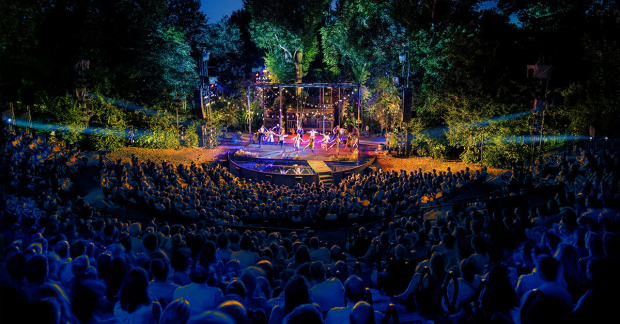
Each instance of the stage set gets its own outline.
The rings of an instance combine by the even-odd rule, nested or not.
[[[342,179],[352,174],[362,174],[374,161],[373,155],[379,146],[378,141],[371,141],[360,138],[358,129],[341,129],[334,119],[333,108],[341,102],[341,90],[348,88],[357,89],[358,102],[356,124],[358,128],[361,113],[359,103],[361,88],[359,84],[343,83],[308,83],[280,84],[259,83],[248,86],[248,110],[250,106],[251,88],[258,88],[262,112],[261,126],[253,131],[250,123],[249,127],[250,139],[249,143],[244,149],[228,155],[229,168],[232,173],[242,178],[260,181],[269,181],[275,184],[293,186],[298,184],[322,182],[326,185],[336,184]],[[321,110],[321,119],[317,120],[311,125],[305,124],[300,116],[299,105],[299,95],[304,88],[319,88],[320,102],[315,107]],[[296,99],[295,120],[283,120],[283,92],[287,92],[286,88],[295,88]],[[265,89],[278,89],[279,99],[279,116],[269,114],[265,107]],[[325,101],[325,89],[337,90],[338,100]],[[331,106],[333,110],[325,112]],[[250,110],[247,116],[251,116]]]

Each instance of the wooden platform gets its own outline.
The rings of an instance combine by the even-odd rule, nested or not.
[[[319,174],[326,173],[330,173],[332,172],[331,168],[329,168],[325,162],[321,160],[307,160],[308,163],[315,172],[315,173]]]

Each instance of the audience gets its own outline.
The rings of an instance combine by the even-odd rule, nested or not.
[[[81,153],[23,135],[10,136],[0,162],[4,175],[0,232],[0,295],[4,304],[0,322],[29,321],[67,323],[381,323],[384,314],[374,311],[370,296],[389,299],[428,318],[448,313],[452,322],[511,323],[555,321],[576,322],[608,320],[619,300],[620,282],[614,272],[620,267],[620,243],[618,228],[620,192],[620,153],[617,149],[582,151],[559,155],[551,164],[536,164],[524,170],[514,168],[502,187],[489,199],[432,218],[423,208],[447,201],[486,179],[486,171],[380,172],[345,178],[338,185],[306,184],[289,188],[236,178],[224,168],[213,164],[174,165],[140,161],[133,157],[130,164],[100,158],[100,181],[108,208],[95,208],[72,193],[69,183],[88,166]],[[308,229],[369,223],[373,220],[384,220],[383,224],[358,226],[345,246],[322,241]],[[281,226],[281,231],[246,230],[241,224]],[[519,195],[530,195],[530,200],[516,207],[504,202]],[[149,214],[137,222],[131,215]],[[455,297],[455,310],[449,307]]]

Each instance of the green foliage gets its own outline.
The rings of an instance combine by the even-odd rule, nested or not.
[[[120,136],[119,132],[112,129],[107,129],[103,128],[94,135],[89,136],[91,143],[93,149],[100,150],[111,150],[119,148],[124,146],[126,142],[126,138],[124,136]]]
[[[373,115],[379,121],[382,130],[385,128],[390,128],[398,124],[398,123],[402,118],[402,112],[399,105],[400,99],[398,90],[394,85],[391,78],[387,76],[379,76],[374,80],[372,98],[367,110],[369,114]]]
[[[320,29],[323,52],[323,61],[332,75],[336,76],[343,74],[353,81],[365,82],[372,74],[378,75],[388,71],[393,72],[394,66],[398,59],[399,44],[403,41],[401,31],[389,13],[390,1],[376,1],[354,0],[340,2],[329,23]]]
[[[197,132],[197,124],[193,124],[186,128],[184,138],[185,136],[185,146],[189,148],[194,148],[198,147],[199,143],[199,138]]]
[[[287,51],[293,60],[295,55],[300,50],[303,54],[301,64],[303,75],[307,74],[310,66],[319,52],[317,34],[329,6],[330,0],[311,0],[302,2],[282,0],[248,0],[247,5],[252,17],[250,28],[252,39],[260,49],[265,50],[265,65],[273,78],[273,82],[287,82],[291,80],[293,64],[287,63],[284,57]]]
[[[136,142],[139,147],[151,148],[162,149],[177,149],[180,145],[178,135],[178,133],[174,130],[167,129],[169,130],[159,129],[161,130],[152,130],[148,132],[143,133],[138,136]]]

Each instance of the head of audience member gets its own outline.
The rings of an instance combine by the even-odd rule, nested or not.
[[[220,304],[217,308],[217,310],[228,315],[238,324],[244,323],[248,323],[248,315],[246,309],[242,303],[238,301],[234,300],[226,300]]]
[[[360,277],[356,275],[352,275],[352,276],[348,278],[345,282],[344,286],[345,292],[345,297],[347,301],[347,305],[352,306],[358,302],[363,300],[365,295],[365,286],[363,281]]]
[[[143,269],[138,267],[129,271],[122,284],[119,293],[119,297],[121,309],[130,314],[143,305],[150,305],[151,301],[148,290],[149,281],[147,272]]]
[[[71,296],[71,310],[80,323],[90,323],[96,314],[103,309],[102,305],[105,305],[104,297],[106,292],[105,284],[99,280],[87,279],[74,286]]]
[[[179,249],[177,250],[173,250],[171,253],[170,262],[171,260],[171,267],[176,271],[186,271],[189,266],[190,266],[190,262],[188,252],[184,250]]]
[[[349,320],[351,324],[375,324],[374,311],[372,307],[369,303],[364,301],[360,301],[354,305],[349,315]]]
[[[557,261],[552,257],[547,255],[543,255],[538,260],[538,267],[540,275],[540,278],[544,281],[548,282],[552,282],[556,280],[558,273],[559,266]]]
[[[237,324],[234,319],[233,319],[227,314],[219,310],[212,311],[207,311],[197,316],[190,318],[189,324]]]
[[[239,279],[235,279],[228,283],[224,292],[225,296],[225,299],[229,299],[236,300],[241,302],[245,302],[247,294],[247,290],[243,281]]]
[[[34,323],[38,323],[61,324],[61,306],[56,299],[52,298],[42,298],[44,299],[37,300],[31,303],[29,306],[30,309],[35,309],[36,311],[29,312],[24,316],[26,317],[25,322]]]
[[[301,245],[296,251],[294,255],[295,266],[299,266],[305,263],[310,261],[310,257],[308,248],[304,245]]]
[[[7,271],[12,280],[17,283],[21,283],[24,276],[24,272],[25,268],[27,262],[25,257],[22,252],[17,252],[11,256],[6,263]]]
[[[297,307],[283,319],[283,324],[323,324],[323,316],[321,310],[319,306],[315,304],[304,304]]]
[[[178,299],[171,302],[163,311],[159,320],[159,324],[187,324],[190,319],[190,313],[189,302],[184,299]]]
[[[214,262],[216,262],[216,247],[215,243],[211,241],[206,241],[208,242],[204,243],[200,251],[200,253],[198,257],[201,266],[206,267],[207,267]]]
[[[326,280],[326,270],[324,264],[320,261],[316,261],[311,264],[310,269],[311,276],[314,282],[319,283]]]
[[[24,272],[26,278],[30,284],[41,284],[45,283],[48,277],[48,260],[45,256],[41,255],[35,255],[26,262]]]
[[[244,235],[241,239],[239,247],[242,249],[240,250],[249,251],[250,251],[252,244],[252,242],[250,236],[246,235]]]
[[[311,303],[312,301],[310,296],[309,287],[308,283],[304,277],[298,275],[291,278],[286,285],[285,289],[284,314],[288,314],[293,311],[294,308],[303,304]]]
[[[349,273],[347,264],[343,261],[339,261],[333,266],[332,271],[332,275],[336,276],[335,275],[337,271],[338,272],[340,273],[340,278],[342,281],[346,281],[349,276]]]

